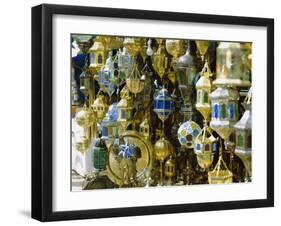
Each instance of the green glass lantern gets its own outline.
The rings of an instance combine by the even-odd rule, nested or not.
[[[108,153],[106,145],[103,139],[97,138],[94,142],[94,144],[92,148],[92,160],[93,166],[97,171],[101,171],[106,169],[106,165],[108,164]]]

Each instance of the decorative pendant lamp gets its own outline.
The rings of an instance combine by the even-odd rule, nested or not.
[[[118,121],[118,109],[117,104],[116,102],[109,106],[109,107],[108,111],[103,119],[101,123],[101,131],[102,135],[101,139],[103,139],[106,143],[107,146],[111,146],[110,145],[118,135],[118,127],[119,125],[117,119]]]
[[[97,80],[102,91],[107,92],[110,98],[114,92],[116,88],[116,86],[113,81],[114,80],[113,75],[111,72],[112,64],[113,64],[112,59],[112,52],[110,51],[107,59],[106,62],[105,66],[101,68],[99,74],[95,76],[96,81]]]
[[[139,52],[140,52],[142,48],[144,43],[144,39],[140,38],[136,38],[128,37],[124,39],[123,45],[133,57],[136,57]]]
[[[151,135],[150,126],[149,120],[148,119],[147,114],[146,112],[144,120],[141,122],[139,130],[140,135],[142,135],[145,139],[149,140]]]
[[[194,151],[196,155],[197,159],[197,161],[200,167],[205,170],[208,170],[211,165],[213,162],[214,157],[214,153],[216,150],[216,143],[217,139],[213,136],[210,130],[210,128],[205,125],[202,130],[201,132],[195,139]]]
[[[226,88],[220,87],[214,91],[210,94],[212,110],[212,116],[210,124],[211,128],[216,131],[219,135],[221,137],[225,140],[227,140],[232,132],[233,132],[233,127],[237,120],[238,116],[238,107],[237,103],[238,95],[238,91],[230,88]]]
[[[93,147],[91,148],[92,152],[92,163],[94,168],[99,172],[106,169],[106,165],[108,164],[108,151],[105,143],[103,139],[97,138],[96,138],[93,144]]]
[[[165,43],[166,49],[169,54],[173,56],[171,63],[171,64],[175,71],[176,69],[177,60],[183,53],[184,55],[183,48],[184,44],[184,40],[171,39],[167,39]]]
[[[197,49],[201,57],[202,62],[204,62],[204,59],[208,49],[210,45],[210,41],[206,41],[200,40],[202,41],[195,41]]]
[[[211,83],[210,79],[211,73],[210,69],[208,65],[208,62],[206,61],[204,66],[202,70],[200,79],[197,81],[196,86],[197,94],[196,109],[201,113],[205,120],[208,120],[210,116],[211,110],[210,100],[209,96],[211,91]]]
[[[93,103],[91,107],[92,107],[93,111],[96,113],[97,121],[100,122],[101,122],[105,115],[108,109],[108,106],[105,100],[105,96],[100,92],[99,92],[96,99]]]
[[[162,80],[165,74],[166,75],[170,66],[170,62],[169,55],[166,50],[165,47],[165,40],[163,39],[157,39],[157,42],[159,46],[156,52],[153,54],[152,59],[152,65],[155,71],[160,77]]]
[[[181,108],[181,112],[182,112],[184,116],[184,120],[186,120],[191,119],[192,113],[192,92],[193,84],[196,73],[195,64],[194,66],[193,58],[190,54],[190,42],[188,42],[188,46],[186,52],[183,56],[179,57],[177,61],[177,75],[178,87],[180,91],[181,97],[183,101],[183,107]]]
[[[244,103],[245,111],[243,115],[239,121],[234,125],[235,131],[235,138],[236,144],[235,149],[235,153],[243,162],[246,169],[246,174],[245,181],[250,181],[251,179],[251,162],[252,152],[251,148],[252,138],[251,132],[252,124],[251,103],[252,89],[251,87],[246,98],[245,99]]]
[[[122,75],[120,76],[125,78],[130,73],[133,68],[134,64],[134,59],[132,55],[130,54],[129,53],[127,48],[125,47],[123,47],[123,51],[120,50],[118,53],[118,66],[121,74]]]
[[[166,158],[174,153],[173,147],[171,143],[166,139],[165,138],[162,133],[162,135],[159,140],[155,143],[154,148],[154,153],[155,157],[160,163],[160,178],[159,185],[163,185],[163,164]]]
[[[219,86],[245,87],[250,86],[250,81],[248,80],[243,80],[242,61],[241,62],[242,57],[242,53],[241,46],[239,43],[227,42],[220,42],[219,46],[217,47],[216,68],[216,79],[213,83],[214,85]]]
[[[190,149],[194,147],[195,142],[195,138],[201,133],[201,129],[199,125],[196,122],[192,121],[188,121],[182,124],[181,125],[178,130],[178,139],[181,145],[185,147]]]
[[[93,46],[89,49],[90,57],[90,65],[89,67],[92,75],[96,75],[105,64],[106,60],[107,49],[105,47],[103,40],[101,36],[96,36],[95,42],[94,42]]]
[[[118,111],[118,120],[117,120],[120,124],[124,132],[131,123],[132,125],[133,113],[133,108],[132,97],[127,86],[125,85],[121,91],[120,95],[121,99],[118,103],[117,105]]]
[[[227,184],[232,183],[233,179],[233,175],[231,171],[228,168],[222,157],[222,144],[221,142],[219,154],[219,158],[217,163],[213,171],[208,172],[208,180],[209,184]]]
[[[168,160],[166,160],[164,167],[164,171],[165,177],[169,178],[168,179],[166,183],[168,185],[173,185],[174,183],[174,178],[176,174],[176,163],[171,154]]]
[[[140,93],[144,88],[144,82],[145,84],[144,78],[146,77],[141,76],[141,74],[139,70],[138,71],[138,66],[139,65],[135,64],[132,71],[126,78],[126,84],[129,90],[136,96],[136,94]]]
[[[169,117],[173,110],[173,101],[171,96],[169,95],[168,90],[163,87],[155,96],[154,99],[154,109],[153,109],[156,113],[158,117],[162,122],[164,125],[164,121]]]

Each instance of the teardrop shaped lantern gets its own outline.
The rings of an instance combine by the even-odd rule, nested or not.
[[[210,69],[208,65],[208,62],[206,61],[204,66],[202,70],[200,79],[197,81],[196,86],[197,94],[196,109],[201,113],[205,120],[208,120],[210,116],[211,110],[210,98],[209,97],[211,90],[211,83],[210,79],[211,73]]]
[[[154,98],[154,109],[153,109],[156,113],[159,119],[163,122],[169,117],[173,110],[173,101],[171,96],[169,95],[168,90],[163,87],[157,94]]]

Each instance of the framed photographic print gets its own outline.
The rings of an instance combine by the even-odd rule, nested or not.
[[[47,221],[110,217],[249,208],[274,206],[274,19],[194,14],[168,12],[42,4],[32,8],[32,217],[41,221]]]

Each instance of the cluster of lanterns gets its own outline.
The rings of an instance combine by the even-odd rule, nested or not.
[[[76,151],[83,153],[90,151],[92,155],[92,165],[96,172],[104,171],[108,173],[108,178],[117,186],[158,186],[175,184],[210,183],[230,183],[234,181],[251,181],[251,175],[251,67],[251,45],[243,43],[221,42],[199,40],[195,41],[189,40],[161,39],[103,36],[84,36],[73,36],[74,43],[80,48],[77,55],[84,54],[85,58],[84,63],[80,68],[82,73],[76,77],[72,72],[72,103],[76,113],[73,120],[84,129],[84,134],[75,140]],[[234,154],[242,160],[245,171],[235,170],[233,166]],[[176,137],[172,133],[176,127]],[[236,164],[241,165],[237,160]],[[78,65],[73,64],[73,68]]]

